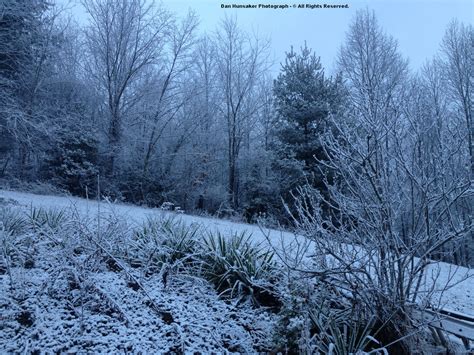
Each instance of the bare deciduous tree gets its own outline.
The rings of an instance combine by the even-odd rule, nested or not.
[[[254,94],[259,79],[266,70],[268,65],[268,47],[269,43],[256,37],[252,39],[239,29],[236,18],[225,17],[215,37],[217,50],[216,54],[217,58],[218,78],[220,83],[222,96],[219,100],[219,112],[225,120],[226,130],[228,162],[228,188],[230,205],[234,208],[238,207],[238,163],[241,146],[244,138],[251,126],[259,105]]]
[[[123,120],[127,112],[137,101],[139,94],[133,90],[137,81],[149,66],[155,64],[163,47],[163,37],[168,34],[170,22],[170,14],[161,7],[156,7],[153,3],[148,4],[143,0],[118,1],[106,0],[84,0],[83,4],[90,17],[90,24],[86,31],[86,40],[88,51],[87,69],[97,83],[99,90],[103,95],[109,118],[106,130],[109,149],[109,161],[106,171],[112,175],[114,171],[114,160],[118,152],[122,131]]]
[[[182,106],[186,96],[184,86],[186,71],[190,68],[192,61],[191,55],[195,40],[195,31],[198,24],[198,20],[194,13],[189,13],[187,17],[179,24],[174,23],[170,24],[170,34],[168,38],[169,42],[165,46],[169,53],[164,53],[161,65],[155,77],[155,83],[152,84],[153,89],[148,93],[150,101],[154,102],[150,108],[150,112],[147,113],[149,128],[149,133],[146,134],[146,139],[145,154],[143,160],[143,176],[145,177],[148,173],[150,162],[156,152],[157,145],[165,130],[171,121],[175,119],[177,114]]]
[[[460,115],[464,118],[467,130],[467,143],[470,160],[470,164],[471,178],[474,178],[474,128],[472,115],[474,100],[473,94],[474,82],[474,30],[472,25],[465,25],[456,21],[452,21],[448,27],[442,42],[442,48],[445,59],[444,67],[445,71],[445,78],[448,82],[453,101],[456,103]]]
[[[350,298],[377,316],[381,326],[387,327],[395,340],[413,326],[410,307],[417,303],[422,306],[433,305],[435,293],[450,286],[445,283],[438,285],[434,256],[448,244],[465,239],[473,229],[472,221],[467,222],[457,210],[461,200],[473,198],[469,179],[464,175],[452,171],[453,161],[459,160],[463,139],[440,127],[436,114],[443,115],[443,104],[438,100],[438,107],[429,110],[434,101],[428,89],[436,90],[436,86],[424,85],[417,79],[409,80],[405,62],[398,53],[396,42],[382,32],[373,15],[367,12],[358,12],[341,52],[339,62],[350,93],[349,112],[331,116],[332,130],[321,138],[328,160],[319,160],[319,165],[333,171],[336,177],[335,182],[324,181],[329,197],[310,187],[299,189],[296,195],[296,214],[294,220],[300,232],[314,242],[316,267],[309,271],[323,279],[331,274],[337,286],[349,291]],[[322,213],[323,207],[329,205],[333,213],[329,218]],[[435,80],[434,76],[425,80]]]

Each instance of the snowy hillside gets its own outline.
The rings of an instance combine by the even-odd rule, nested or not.
[[[48,349],[52,351],[133,352],[229,352],[248,353],[272,351],[287,346],[277,339],[279,334],[292,334],[292,325],[299,317],[294,315],[282,331],[281,325],[286,316],[272,311],[271,293],[264,294],[271,288],[257,273],[252,274],[250,284],[245,284],[245,277],[233,286],[229,294],[238,294],[242,291],[254,290],[244,303],[219,297],[220,283],[215,290],[209,280],[199,276],[206,263],[195,266],[192,245],[199,243],[208,235],[217,234],[229,239],[237,234],[250,235],[250,241],[271,246],[274,250],[290,249],[295,238],[291,233],[272,230],[263,230],[256,226],[131,206],[69,197],[45,196],[2,190],[0,194],[0,206],[2,210],[4,263],[0,265],[0,278],[2,286],[0,293],[0,349],[7,352],[16,351],[34,352]],[[432,298],[443,308],[474,316],[473,279],[465,279],[473,271],[443,263],[432,265],[426,276],[427,283],[436,274],[440,289],[448,282],[455,286],[444,292],[442,299]],[[163,232],[163,239],[153,241],[156,246],[141,245],[137,236],[145,237],[154,226]],[[265,307],[255,307],[255,302],[269,302]],[[172,254],[187,250],[189,242],[190,251],[179,256]],[[220,265],[218,260],[211,268],[216,269]],[[172,243],[177,249],[167,249]],[[288,298],[284,290],[280,297]],[[290,307],[286,312],[295,312]]]
[[[128,205],[102,202],[99,207],[97,201],[72,197],[44,196],[18,192],[1,190],[0,198],[17,201],[22,207],[27,208],[31,206],[50,208],[73,208],[84,214],[95,215],[100,211],[103,215],[116,215],[131,224],[139,225],[149,217],[158,216],[172,216],[188,225],[196,225],[210,231],[219,231],[224,235],[246,232],[251,233],[253,241],[257,243],[266,243],[270,239],[274,248],[280,249],[284,246],[290,247],[295,238],[294,234],[287,232],[260,228],[259,226],[233,222],[217,219],[186,215],[178,215],[158,209],[151,209]],[[440,262],[432,265],[432,273],[437,274],[439,270],[441,276],[438,280],[441,290],[448,281],[453,287],[445,291],[439,303],[444,308],[453,310],[474,316],[474,270]],[[471,277],[466,279],[467,275]]]
[[[74,229],[91,228],[86,215],[97,215],[97,205],[85,200],[2,191],[0,195],[0,207],[2,214],[2,227],[12,231],[22,228],[22,234],[2,234],[2,261],[0,265],[0,352],[13,352],[38,353],[46,350],[56,352],[143,352],[148,353],[167,352],[176,353],[189,352],[250,353],[271,350],[276,315],[244,305],[238,307],[221,299],[210,283],[198,277],[172,269],[165,283],[163,273],[150,272],[144,276],[145,269],[115,264],[115,258],[108,258],[106,248],[94,251],[87,238],[81,239]],[[126,229],[135,227],[157,211],[104,203],[100,206],[104,233],[111,231],[124,236],[125,230],[114,230],[112,224],[117,223]],[[38,229],[29,229],[23,217],[42,219],[41,213],[47,209],[67,211],[63,214],[50,213],[47,218],[56,216],[58,223],[49,220]],[[72,227],[65,216],[74,210],[79,212],[85,219]],[[100,239],[109,249],[110,238]]]

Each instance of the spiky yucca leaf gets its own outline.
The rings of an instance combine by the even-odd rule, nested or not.
[[[310,319],[314,327],[319,331],[314,337],[314,350],[323,353],[338,355],[365,354],[372,347],[376,347],[379,349],[369,352],[373,354],[383,354],[388,353],[385,349],[379,347],[380,344],[373,335],[376,334],[374,318],[366,319],[353,315],[349,315],[347,311],[341,311],[337,312],[331,309],[330,314],[325,314],[325,312],[310,312]]]
[[[35,229],[38,229],[42,231],[50,231],[57,232],[66,220],[67,220],[67,216],[65,210],[45,209],[41,207],[31,207],[29,217],[30,221]]]
[[[149,219],[144,223],[143,227],[134,233],[132,245],[129,251],[129,262],[134,265],[146,267],[148,272],[159,272],[164,264],[175,266],[184,260],[192,263],[192,257],[196,252],[197,245],[196,236],[198,229],[192,226],[188,226],[172,218],[167,218],[163,219]]]
[[[0,208],[0,229],[2,229],[7,233],[13,235],[19,235],[25,233],[28,229],[28,222],[24,215],[20,211],[5,207]]]
[[[204,240],[205,255],[204,262],[204,268],[205,276],[214,284],[221,295],[239,296],[244,298],[248,296],[255,303],[260,303],[259,298],[264,294],[269,297],[271,294],[268,289],[272,286],[268,280],[275,268],[275,264],[273,260],[274,253],[260,245],[256,245],[251,242],[251,235],[245,233],[235,234],[228,238],[224,237],[219,231],[215,234],[210,233]]]

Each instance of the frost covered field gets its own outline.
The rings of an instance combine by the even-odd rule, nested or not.
[[[154,270],[160,257],[171,263],[169,255],[158,255],[162,250],[156,251],[157,260],[150,253],[147,260],[135,260],[136,264],[119,261],[118,255],[122,256],[121,260],[128,260],[123,253],[138,255],[132,245],[118,245],[130,230],[137,227],[149,217],[165,217],[156,224],[165,223],[170,220],[159,212],[135,207],[102,203],[100,208],[103,236],[96,236],[97,203],[75,198],[45,196],[3,191],[0,195],[3,223],[14,235],[2,235],[4,253],[0,267],[0,352],[70,351],[115,352],[143,351],[148,352],[254,352],[270,350],[275,316],[266,311],[244,306],[237,307],[220,299],[210,283],[175,266],[168,276]],[[169,229],[163,232],[171,235],[180,231],[169,224]],[[182,219],[187,223],[197,222],[186,216]],[[90,232],[94,234],[91,239],[86,234]],[[47,209],[57,211],[48,214]]]
[[[244,275],[231,291],[248,297],[226,299],[217,295],[226,288],[212,277],[218,273],[219,263],[212,264],[213,270],[207,270],[205,265],[197,262],[195,243],[205,243],[206,236],[219,234],[224,238],[245,233],[256,243],[272,243],[276,249],[289,248],[294,238],[292,234],[276,231],[263,231],[257,226],[186,215],[176,215],[158,210],[104,202],[99,205],[94,201],[69,197],[45,196],[9,191],[0,191],[0,206],[2,213],[2,262],[0,266],[0,348],[2,352],[66,351],[121,352],[139,351],[150,352],[255,352],[285,349],[276,337],[281,331],[281,316],[270,309],[277,302],[265,294],[265,286],[259,278],[269,274],[264,270],[255,272],[254,296],[249,295]],[[473,279],[464,279],[471,271],[440,262],[432,266],[431,274],[439,274],[438,281],[441,289],[449,279],[455,286],[445,292],[439,302],[443,308],[474,316]],[[291,332],[291,324],[287,324],[286,331]],[[152,241],[147,238],[151,235],[157,237]],[[210,266],[212,259],[205,259]],[[256,303],[266,304],[257,308]]]

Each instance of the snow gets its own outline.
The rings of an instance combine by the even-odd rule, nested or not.
[[[35,353],[50,352],[137,353],[254,353],[268,350],[272,341],[272,331],[277,316],[263,309],[257,309],[245,304],[237,307],[222,300],[211,285],[202,279],[188,274],[171,275],[165,286],[159,274],[140,278],[140,287],[132,282],[126,271],[98,264],[86,253],[75,255],[67,254],[79,246],[80,240],[60,232],[54,237],[69,248],[51,243],[45,235],[35,235],[35,263],[30,269],[14,265],[8,272],[0,272],[0,353],[30,352]],[[91,201],[65,197],[43,196],[22,193],[2,191],[0,195],[0,207],[5,205],[26,209],[37,207],[57,209],[71,208],[83,214],[93,215],[94,205]],[[133,223],[138,223],[158,211],[122,205],[101,204],[101,214],[123,216],[124,221],[133,216]]]
[[[35,329],[27,336],[28,327],[20,327],[13,315],[19,312],[10,305],[16,304],[6,297],[4,292],[0,292],[1,327],[0,348],[7,352],[16,352],[20,349],[25,349],[25,338],[31,345],[30,351],[37,349],[55,352],[70,352],[91,351],[95,353],[116,351],[121,352],[195,352],[253,352],[257,350],[252,345],[251,335],[247,329],[251,328],[262,333],[262,344],[271,337],[268,333],[270,320],[266,314],[241,308],[235,309],[220,300],[212,290],[194,280],[175,280],[165,290],[157,279],[148,280],[146,286],[155,301],[172,313],[172,321],[158,315],[149,307],[140,291],[129,287],[120,273],[104,271],[91,275],[89,282],[96,288],[102,290],[120,306],[127,318],[121,317],[112,309],[108,309],[97,293],[88,290],[87,294],[81,295],[81,291],[67,293],[64,288],[71,288],[64,279],[59,278],[54,284],[54,289],[42,290],[46,272],[35,268],[29,275],[28,296],[20,307],[33,314]],[[58,295],[70,294],[66,299]]]
[[[116,351],[135,351],[152,352],[161,351],[248,352],[259,351],[252,346],[260,343],[265,348],[265,342],[271,338],[271,330],[274,321],[269,313],[233,307],[219,299],[214,290],[195,278],[171,278],[171,287],[165,288],[158,277],[146,280],[146,288],[157,303],[172,314],[172,323],[153,314],[142,292],[131,287],[124,273],[105,270],[84,275],[86,285],[91,285],[87,296],[72,287],[68,270],[60,267],[60,255],[56,255],[31,269],[13,268],[14,278],[19,284],[14,287],[27,293],[17,297],[26,299],[24,303],[16,303],[16,307],[5,291],[10,287],[7,275],[0,275],[3,284],[0,293],[0,327],[3,333],[0,337],[0,348],[8,352],[20,349],[31,351],[30,344],[54,351],[74,350],[78,339],[95,351],[110,351],[110,344],[114,344]],[[259,226],[169,212],[157,209],[89,200],[74,197],[46,196],[20,192],[0,190],[0,201],[26,210],[32,207],[41,207],[49,209],[67,209],[95,219],[98,213],[103,217],[114,215],[131,226],[138,226],[151,217],[173,216],[184,223],[209,231],[219,231],[223,236],[235,233],[251,233],[253,241],[260,243],[269,243],[278,250],[289,248],[296,238],[292,233],[267,229],[263,230]],[[432,265],[426,276],[428,283],[431,278],[435,279],[440,290],[449,281],[454,286],[442,293],[439,304],[442,308],[474,317],[474,270],[440,262]],[[29,337],[26,344],[22,331],[13,315],[21,313],[21,309],[27,310],[40,319],[39,325]],[[69,289],[69,299],[54,298],[55,293],[60,293],[64,289]],[[52,274],[56,278],[51,289],[44,290],[45,284],[50,284]],[[104,304],[100,294],[106,294],[110,299]],[[108,307],[105,313],[96,311],[98,307]],[[88,348],[76,348],[84,352]]]
[[[101,202],[99,207],[98,201],[82,199],[75,197],[45,196],[13,191],[0,190],[0,198],[15,200],[24,207],[32,206],[50,208],[73,208],[87,215],[100,213],[106,215],[119,215],[130,224],[139,225],[149,217],[164,216],[172,216],[188,225],[196,225],[209,231],[218,231],[223,235],[231,235],[235,233],[250,233],[255,243],[271,243],[277,250],[288,249],[294,242],[296,237],[293,233],[269,229],[263,229],[256,225],[252,225],[211,218],[181,214],[177,214],[159,209],[153,209],[124,204]],[[437,278],[437,289],[443,292],[442,298],[438,299],[438,304],[443,308],[468,315],[474,316],[474,270],[442,262],[438,262],[432,265],[426,276],[427,281],[431,278]],[[453,286],[447,290],[443,289],[448,282]]]

